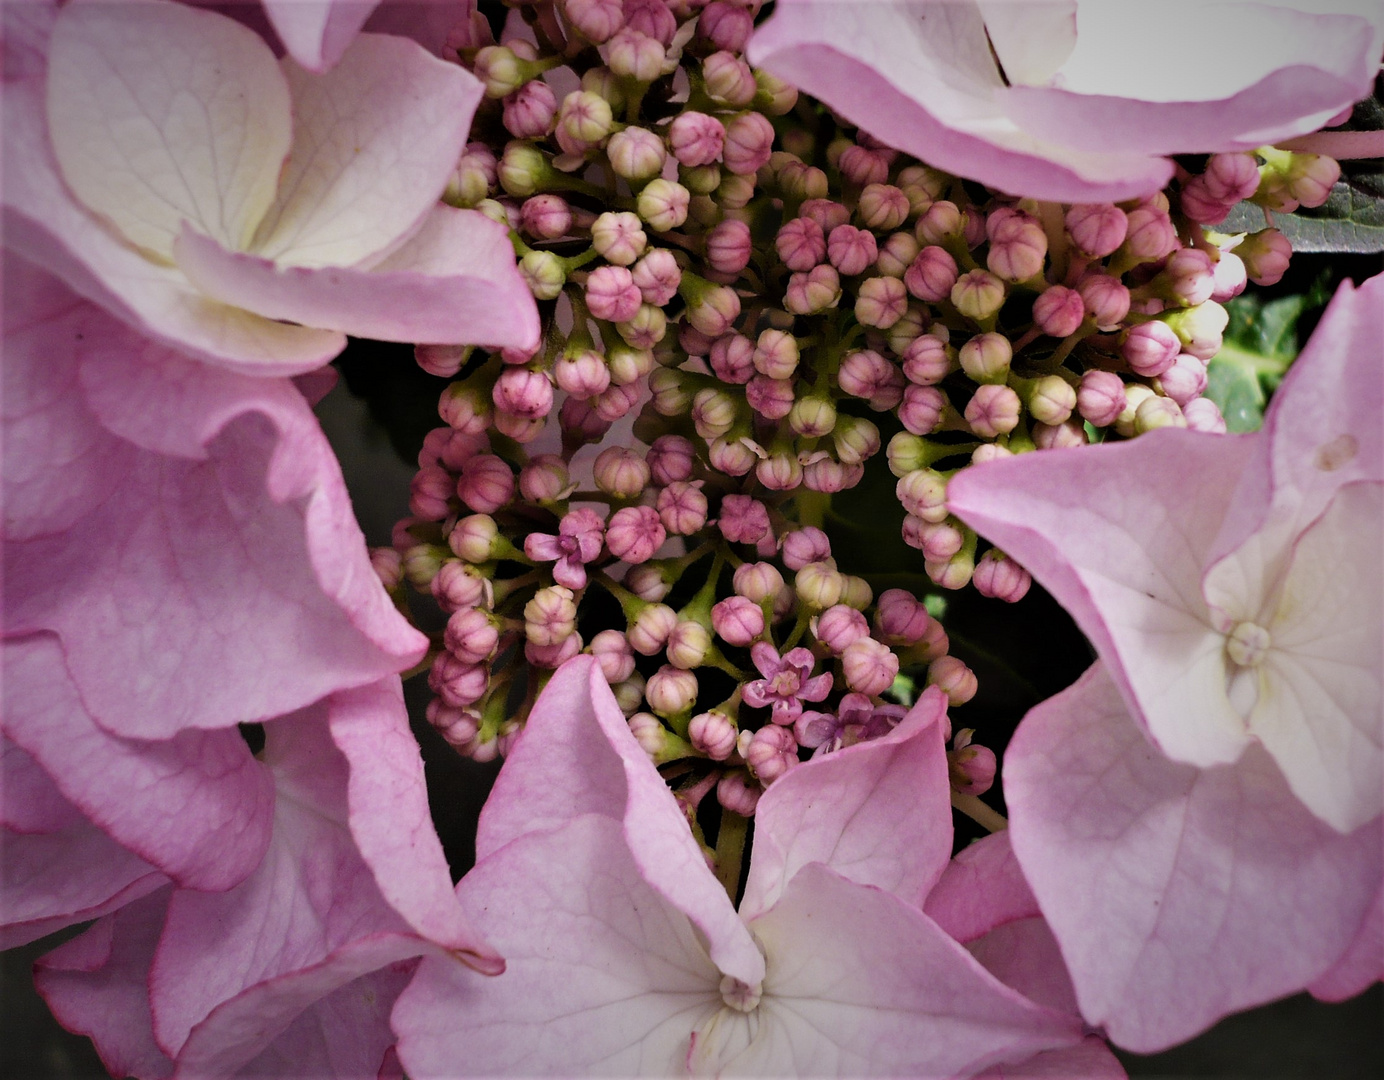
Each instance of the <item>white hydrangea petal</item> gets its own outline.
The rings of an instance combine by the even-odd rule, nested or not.
[[[1068,59],[1077,43],[1078,3],[1074,0],[1028,0],[1020,4],[1009,0],[978,0],[978,6],[984,19],[986,32],[1009,82],[1033,86],[1045,85]]]
[[[223,16],[173,3],[70,3],[59,16],[52,36],[47,83],[47,114],[52,145],[64,179],[81,203],[113,224],[131,243],[161,258],[170,259],[173,241],[185,220],[230,249],[244,249],[274,198],[278,179],[292,137],[288,87],[270,50],[254,32]]]

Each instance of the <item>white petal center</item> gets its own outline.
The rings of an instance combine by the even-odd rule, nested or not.
[[[1226,652],[1230,660],[1239,667],[1253,667],[1261,663],[1272,642],[1271,636],[1267,630],[1253,622],[1243,621],[1236,624],[1232,629],[1226,640]]]

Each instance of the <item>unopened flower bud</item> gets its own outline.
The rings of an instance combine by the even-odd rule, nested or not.
[[[1068,419],[1077,405],[1077,390],[1059,375],[1048,375],[1035,380],[1028,394],[1027,403],[1030,414],[1034,419],[1046,425],[1061,425]]]
[[[562,8],[565,21],[583,37],[594,44],[602,44],[624,25],[623,0],[563,0]]]
[[[985,321],[995,316],[1003,305],[1005,298],[1005,287],[1003,282],[992,273],[977,269],[964,274],[957,280],[950,293],[950,300],[960,313],[976,321]]]
[[[803,480],[803,468],[796,455],[790,448],[772,452],[758,462],[755,470],[758,481],[769,491],[790,491],[801,485]]]
[[[1127,214],[1128,226],[1125,247],[1133,255],[1147,262],[1165,258],[1176,246],[1177,242],[1175,229],[1166,211],[1153,206],[1141,205]]]
[[[571,230],[573,222],[571,210],[565,200],[558,195],[544,194],[531,197],[525,201],[520,210],[520,227],[529,235],[542,239],[556,239],[565,235]]]
[[[863,273],[875,262],[878,253],[877,242],[872,233],[849,225],[840,225],[832,230],[828,239],[827,251],[830,262],[842,275],[851,276]]]
[[[627,721],[630,730],[638,743],[652,761],[659,761],[667,746],[668,731],[657,717],[648,712],[635,712]]]
[[[664,249],[655,249],[648,252],[631,267],[632,281],[639,290],[643,303],[661,307],[668,303],[676,293],[681,280],[681,272],[671,252]],[[634,381],[616,378],[618,382]],[[612,359],[612,371],[616,363]]]
[[[935,622],[927,611],[925,606],[906,590],[892,589],[881,594],[876,612],[875,625],[882,640],[887,643],[905,646],[916,644],[928,637]]]
[[[1092,370],[1083,374],[1077,394],[1077,408],[1082,418],[1097,428],[1107,427],[1117,420],[1126,407],[1125,386],[1119,376],[1111,372]]]
[[[524,63],[508,46],[487,46],[478,51],[472,65],[472,72],[484,84],[486,95],[492,98],[502,98],[518,90],[528,79]]]
[[[593,471],[595,483],[603,491],[619,499],[632,499],[641,494],[651,478],[651,472],[647,463],[638,453],[625,447],[613,446],[602,451],[594,461]]]
[[[769,785],[792,768],[798,766],[797,749],[798,745],[790,728],[774,724],[768,724],[754,733],[744,753],[746,763],[754,774],[764,785]]]
[[[791,275],[784,301],[785,308],[794,314],[807,315],[817,314],[835,307],[840,301],[841,289],[837,271],[831,266],[819,265],[806,272]]]
[[[1171,365],[1180,351],[1180,345],[1177,335],[1163,322],[1153,321],[1129,328],[1122,337],[1121,353],[1131,370],[1144,377],[1153,377],[1159,375]]]
[[[997,549],[992,549],[984,555],[976,566],[973,581],[978,591],[984,596],[1014,603],[1023,598],[1031,588],[1031,577],[1025,569]]]
[[[448,651],[467,663],[479,664],[488,659],[498,644],[498,630],[488,615],[474,607],[467,607],[456,610],[448,620],[444,637],[444,644]]]
[[[769,514],[763,503],[747,495],[731,494],[723,499],[720,511],[719,528],[726,540],[732,543],[756,544],[770,532]]]
[[[1101,258],[1114,253],[1125,240],[1128,228],[1128,220],[1124,211],[1109,203],[1099,204],[1080,204],[1072,206],[1066,213],[1065,222],[1067,230],[1078,250],[1090,257]]]
[[[1334,159],[1322,155],[1307,153],[1293,153],[1285,175],[1287,190],[1291,197],[1304,207],[1316,207],[1322,205],[1330,194],[1333,186],[1340,177],[1340,166]]]
[[[904,388],[902,401],[898,408],[898,418],[908,432],[916,436],[927,435],[936,429],[949,402],[944,392],[936,387],[910,384]]]
[[[774,139],[774,130],[767,118],[756,112],[739,113],[725,124],[726,133],[723,148],[723,161],[726,169],[735,174],[743,175],[757,172],[769,159]]]
[[[880,245],[875,264],[876,269],[885,276],[902,280],[922,249],[910,232],[894,232]]]
[[[1001,279],[1011,282],[1025,281],[1041,273],[1047,252],[1047,237],[1038,221],[1022,211],[1007,206],[992,211],[985,222],[986,234],[990,243],[987,259],[987,268]]]
[[[951,370],[952,359],[945,344],[930,334],[924,334],[912,339],[902,354],[902,371],[908,381],[916,385],[929,386],[941,382]]]
[[[827,248],[826,238],[820,225],[814,219],[804,216],[790,220],[780,227],[775,240],[775,248],[780,259],[788,269],[797,272],[807,272],[825,259]]]
[[[977,383],[1003,383],[1007,379],[1013,354],[1011,343],[1003,335],[991,332],[978,335],[965,343],[959,351],[959,359],[962,369]]]
[[[636,183],[658,176],[662,170],[667,155],[662,141],[655,133],[643,128],[630,126],[613,134],[608,141],[606,151],[612,168],[618,176]]]
[[[642,295],[629,270],[620,265],[606,265],[593,270],[588,278],[585,290],[585,299],[588,309],[594,317],[613,322],[624,322],[633,318],[643,303]]]
[[[700,482],[692,483],[678,480],[659,491],[657,509],[661,521],[668,532],[673,535],[686,536],[700,531],[705,525],[708,513],[707,497],[700,491]]]
[[[1176,336],[1185,351],[1204,361],[1208,361],[1220,351],[1229,316],[1227,310],[1220,304],[1209,300],[1194,307],[1164,315],[1163,320]]]
[[[448,707],[463,708],[474,703],[484,696],[489,682],[489,672],[484,665],[466,662],[449,653],[443,652],[435,658],[428,676],[428,686]]]
[[[730,438],[723,436],[713,441],[707,449],[708,461],[713,469],[728,476],[743,476],[750,472],[757,464],[758,458],[742,438]]]
[[[713,630],[727,643],[736,646],[746,646],[760,637],[765,629],[763,612],[758,603],[744,596],[730,596],[713,606],[711,614]]]
[[[498,182],[498,164],[493,152],[482,143],[471,143],[462,155],[443,195],[444,201],[460,207],[474,207],[488,197]]]
[[[540,250],[534,250],[525,254],[519,263],[518,270],[536,300],[551,300],[560,295],[566,282],[566,274],[562,259],[551,252]]]
[[[1292,252],[1291,244],[1279,230],[1270,228],[1251,234],[1237,247],[1235,252],[1243,262],[1249,279],[1258,285],[1265,286],[1276,284],[1287,270]]]
[[[795,87],[762,69],[754,71],[754,77],[758,90],[753,100],[759,110],[770,116],[782,116],[792,111],[797,102],[798,92]]]
[[[867,279],[860,284],[855,309],[857,320],[864,326],[880,329],[889,329],[902,317],[907,308],[907,294],[903,280],[891,277],[877,277]]]
[[[630,648],[641,655],[652,656],[662,651],[678,621],[676,614],[671,608],[660,603],[655,603],[643,609],[630,625],[626,635]]]
[[[900,189],[892,185],[881,183],[871,183],[864,188],[857,205],[857,212],[863,225],[870,230],[885,232],[898,228],[908,217],[910,210],[909,199]]]
[[[616,630],[605,630],[598,633],[592,640],[588,650],[597,660],[608,683],[613,685],[627,679],[634,673],[635,667],[634,657],[625,635]]]
[[[1030,432],[1036,449],[1043,450],[1070,448],[1087,445],[1089,441],[1084,427],[1078,418],[1070,418],[1055,425],[1036,421],[1031,425]]]
[[[954,258],[941,247],[930,245],[922,249],[904,273],[904,283],[909,293],[918,298],[930,302],[939,302],[949,298],[958,278],[958,269]]]
[[[875,411],[883,411],[894,408],[903,397],[905,381],[901,371],[878,353],[872,350],[859,350],[846,354],[838,371],[838,385],[843,393],[867,400]]]
[[[963,218],[959,209],[952,201],[940,200],[932,203],[919,219],[915,227],[915,234],[920,243],[926,245],[939,245],[949,239],[960,235],[963,227]]]
[[[737,276],[748,264],[753,250],[749,226],[735,219],[726,219],[719,223],[708,232],[706,239],[706,251],[708,264],[719,273]]]
[[[622,27],[606,43],[604,53],[608,68],[617,75],[641,83],[650,83],[662,74],[666,54],[664,45],[655,38],[628,27]]]
[[[646,562],[664,544],[667,534],[656,510],[648,506],[620,508],[612,516],[606,530],[606,546],[613,556],[631,564]]]
[[[1164,427],[1187,427],[1186,421],[1179,406],[1172,399],[1155,395],[1147,398],[1140,403],[1135,411],[1134,430],[1136,434],[1142,434]]]
[[[759,783],[742,770],[733,770],[723,774],[717,785],[716,792],[718,802],[724,809],[744,817],[752,817],[764,790]]]
[[[1079,291],[1055,284],[1048,288],[1036,298],[1032,309],[1035,325],[1044,333],[1052,337],[1064,338],[1074,333],[1080,328],[1085,317],[1085,308]]]
[[[636,671],[627,679],[620,683],[611,685],[611,690],[622,713],[627,717],[638,711],[644,699],[645,681],[642,675]]]
[[[451,549],[459,558],[470,563],[483,563],[492,559],[492,551],[498,535],[498,526],[492,517],[484,513],[465,516],[458,520],[447,538]]]
[[[840,602],[844,588],[844,577],[832,564],[825,562],[812,562],[802,567],[795,576],[795,592],[801,602],[811,610],[824,610]]]
[[[759,90],[756,78],[747,64],[739,57],[728,51],[718,51],[705,59],[702,63],[703,80],[708,94],[715,100],[733,107],[743,107],[751,104]]]
[[[685,318],[690,324],[703,333],[714,338],[728,332],[740,314],[740,300],[735,291],[729,287],[710,284],[685,274],[682,282],[681,291],[687,303]]]
[[[1128,315],[1131,301],[1129,290],[1122,282],[1108,275],[1100,274],[1088,274],[1078,283],[1078,289],[1084,308],[1101,330],[1108,331],[1116,329]]]
[[[667,331],[667,319],[662,309],[644,302],[630,320],[616,324],[616,328],[625,343],[636,349],[651,349],[664,339]]]
[[[658,177],[646,184],[637,198],[638,215],[656,232],[664,232],[680,227],[686,220],[691,193],[681,184]]]
[[[1189,429],[1209,433],[1226,434],[1227,426],[1218,406],[1209,398],[1197,397],[1181,407]]]
[[[979,387],[966,407],[964,415],[973,432],[983,438],[994,438],[1012,431],[1017,427],[1022,411],[1022,404],[1016,392],[1008,386],[986,384]]]
[[[513,474],[505,461],[495,455],[481,454],[470,458],[463,466],[456,490],[459,497],[474,511],[485,514],[493,513],[509,503],[513,497],[515,484]]]
[[[525,631],[526,639],[531,643],[542,646],[559,644],[575,632],[576,620],[576,606],[573,592],[565,587],[555,585],[539,589],[524,607]]]
[[[673,156],[684,166],[703,166],[712,164],[720,160],[726,131],[717,119],[707,114],[694,111],[687,111],[678,115],[669,127],[667,137]]]
[[[859,638],[845,648],[841,657],[842,667],[846,682],[850,689],[868,696],[876,696],[888,690],[897,676],[899,668],[899,658],[885,645],[867,636]]]
[[[1155,282],[1165,289],[1165,295],[1184,306],[1191,306],[1209,300],[1214,289],[1214,266],[1206,252],[1193,248],[1183,248],[1176,251],[1170,256]]]
[[[442,466],[430,465],[420,469],[411,479],[409,507],[412,514],[418,518],[431,521],[440,521],[447,517],[451,509],[450,501],[454,491],[451,475]]]
[[[885,154],[875,149],[860,145],[850,145],[843,150],[837,162],[837,166],[845,179],[862,188],[875,184],[882,184],[887,180],[889,169],[889,159]]]
[[[951,590],[960,590],[970,583],[974,569],[974,560],[969,551],[963,550],[944,562],[925,561],[924,567],[925,572],[931,581],[940,588]]]
[[[1209,298],[1222,304],[1242,293],[1247,285],[1248,277],[1245,265],[1241,258],[1233,251],[1221,250],[1213,271],[1213,287]]]
[[[524,142],[511,142],[506,147],[497,168],[497,173],[500,184],[508,194],[520,198],[534,195],[551,174],[551,168],[542,152]]]
[[[533,79],[505,98],[503,109],[503,124],[511,135],[519,139],[537,139],[545,137],[552,131],[558,109],[556,97],[551,87],[540,79]]]
[[[1157,384],[1165,395],[1183,407],[1200,396],[1207,386],[1208,377],[1206,364],[1191,354],[1183,353],[1176,358],[1173,364],[1158,377]]]
[[[625,25],[657,40],[666,47],[672,42],[677,30],[677,20],[667,4],[662,0],[624,0]]]
[[[698,19],[697,35],[719,49],[734,53],[742,52],[750,37],[753,27],[753,18],[748,8],[738,3],[730,3],[723,0],[714,0],[702,10]]]
[[[592,242],[598,254],[610,262],[623,267],[633,264],[643,253],[647,244],[647,237],[637,216],[627,212],[606,212],[597,217],[591,228]]]
[[[947,695],[949,704],[953,706],[964,704],[974,697],[977,687],[977,681],[973,672],[958,658],[948,655],[933,661],[928,667],[927,684],[936,686]]]
[[[673,666],[687,670],[691,670],[701,666],[706,660],[711,648],[711,638],[709,630],[699,623],[691,620],[683,620],[678,623],[670,635],[666,648],[668,660]]]
[[[713,760],[724,761],[735,751],[738,733],[735,724],[724,714],[714,710],[699,714],[691,719],[688,730],[688,740],[694,748]]]
[[[664,486],[691,479],[696,452],[690,441],[683,437],[674,435],[664,435],[654,440],[644,457],[655,483]]]
[[[854,608],[841,603],[829,608],[816,617],[814,634],[818,641],[833,655],[840,656],[848,646],[860,639],[869,637],[869,626],[864,616]]]
[[[1156,396],[1151,387],[1141,383],[1131,383],[1124,386],[1125,407],[1115,421],[1113,425],[1117,433],[1127,438],[1135,435],[1135,418],[1138,407],[1146,400]]]
[[[665,664],[648,679],[644,696],[653,712],[667,719],[688,712],[696,702],[699,690],[698,681],[694,673]]]

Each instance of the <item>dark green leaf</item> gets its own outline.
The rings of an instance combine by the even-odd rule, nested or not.
[[[1269,394],[1276,386],[1299,351],[1298,322],[1305,312],[1323,304],[1326,298],[1325,286],[1320,283],[1306,294],[1284,297],[1267,302],[1253,294],[1242,295],[1227,303],[1229,318],[1222,349],[1209,363],[1206,396],[1218,404],[1231,432],[1255,431],[1261,426]]]

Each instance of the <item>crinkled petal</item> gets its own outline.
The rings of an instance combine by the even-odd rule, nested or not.
[[[472,116],[484,92],[478,80],[462,68],[427,55],[416,43],[400,38],[365,33],[356,39],[339,63],[326,74],[312,74],[287,61],[283,67],[293,99],[293,144],[274,202],[257,231],[252,251],[279,264],[309,268],[345,267],[378,261],[420,224],[439,198],[466,142]]]
[[[784,660],[773,646],[767,642],[757,641],[751,647],[751,660],[765,679],[770,679],[780,671],[784,665]]]
[[[72,289],[145,334],[212,364],[257,374],[295,374],[312,370],[331,360],[345,345],[344,334],[277,322],[210,299],[195,291],[177,269],[149,261],[113,235],[72,199],[57,173],[44,126],[42,79],[7,84],[1,106],[3,141],[3,193],[5,246],[61,278]]]
[[[1083,1037],[1079,1020],[1034,1005],[997,981],[921,912],[888,892],[853,884],[820,864],[810,864],[794,875],[776,906],[750,924],[770,959],[754,1038],[737,1056],[719,1059],[729,1075],[947,1076],[961,1074],[1001,1061],[1026,1059],[1037,1051],[1075,1044]]]
[[[685,916],[648,883],[629,851],[617,820],[589,812],[552,831],[527,833],[480,861],[457,888],[465,907],[506,958],[506,973],[490,980],[448,961],[426,958],[392,1014],[401,1061],[410,1077],[626,1075],[669,1076],[681,1074],[691,1031],[720,1005],[720,973],[710,960]]]
[[[404,722],[397,688],[375,694],[357,692],[267,724],[263,763],[274,776],[277,798],[273,840],[258,870],[241,885],[219,894],[177,890],[170,901],[167,921],[148,980],[155,1036],[164,1052],[189,1062],[202,1061],[196,1072],[230,1073],[257,1055],[307,1007],[360,976],[403,959],[432,952],[457,963],[452,941],[432,942],[415,931],[383,894],[376,875],[396,874],[390,892],[415,886],[419,895],[409,899],[412,919],[435,926],[446,921],[424,910],[435,888],[424,880],[427,863],[386,856],[368,830],[361,845],[352,834],[353,820],[372,810],[378,819],[370,829],[395,828],[402,844],[417,833],[416,813],[379,805],[378,794],[399,779],[389,754],[382,763],[362,754],[349,761],[333,743],[332,729],[343,724],[342,741],[357,748],[364,716],[350,714],[359,709],[373,709],[378,738],[388,747]]]
[[[1297,801],[1266,752],[1252,745],[1236,764],[1203,770],[1166,760],[1131,721],[1113,682],[1098,663],[1073,687],[1029,712],[1006,753],[1006,791],[1014,849],[1068,962],[1084,1017],[1105,1027],[1114,1042],[1138,1052],[1152,1052],[1185,1040],[1226,1014],[1302,989],[1345,952],[1379,886],[1384,848],[1378,820],[1344,837],[1319,821]]]
[[[1223,636],[1214,630],[1201,591],[1202,572],[1236,484],[1256,440],[1165,429],[1119,445],[1084,448],[1070,455],[1031,454],[962,471],[947,488],[950,510],[1022,564],[1071,614],[1106,662],[1132,709],[1169,757],[1200,765],[1234,761],[1249,743],[1244,723],[1227,696]]]
[[[946,698],[937,688],[928,688],[907,718],[888,735],[816,758],[785,774],[769,788],[756,808],[753,859],[740,912],[748,920],[771,908],[788,882],[806,863],[822,863],[850,880],[891,891],[909,903],[918,904],[942,874],[952,847],[952,821],[941,719],[945,714]]]
[[[1008,829],[980,839],[962,850],[948,865],[923,905],[924,912],[963,945],[1009,922],[1039,915],[1040,910],[1012,850]]]
[[[310,267],[280,266],[257,256],[230,252],[205,236],[186,230],[176,242],[175,253],[179,267],[200,290],[222,302],[263,315],[377,340],[446,342],[531,347],[538,341],[538,317],[533,297],[519,275],[506,229],[477,212],[437,205],[417,235],[371,271],[337,266]]]
[[[264,8],[275,31],[293,59],[309,71],[322,72],[336,64],[377,5],[380,0],[264,0]]]
[[[878,138],[937,167],[1010,193],[1058,201],[1123,200],[1160,189],[1172,175],[1171,162],[1141,152],[1088,152],[1035,138],[1006,116],[1002,106],[1004,88],[977,8],[969,5],[941,5],[918,0],[866,3],[831,0],[797,0],[779,4],[772,18],[757,30],[748,52],[753,63],[771,71],[818,98]]]
[[[288,87],[269,48],[254,32],[219,14],[175,3],[71,3],[62,8],[52,34],[47,71],[47,125],[62,176],[79,201],[140,249],[167,260],[184,221],[233,250],[248,244],[273,200],[294,128]]]
[[[116,841],[186,887],[212,890],[232,888],[257,866],[268,843],[274,805],[273,787],[237,730],[182,732],[166,742],[146,742],[112,737],[93,722],[68,674],[57,638],[46,634],[3,643],[4,729],[7,737],[25,749],[48,773],[67,799]]]
[[[596,813],[622,821],[630,850],[650,886],[681,910],[706,936],[712,961],[723,971],[751,985],[763,978],[763,959],[718,881],[712,874],[668,786],[634,738],[594,657],[580,655],[559,668],[531,711],[523,734],[506,761],[480,819],[476,855],[482,859],[513,839],[528,833],[550,830],[581,813]]]
[[[417,660],[426,643],[394,610],[372,570],[334,456],[301,395],[288,381],[245,378],[189,362],[137,337],[90,306],[53,325],[52,334],[81,341],[79,379],[93,421],[140,449],[105,499],[62,534],[6,545],[7,632],[52,630],[62,638],[69,671],[97,724],[127,738],[166,739],[185,727],[210,728],[268,719],[342,688],[366,684]],[[6,351],[6,364],[30,370],[64,359],[44,352]]]

